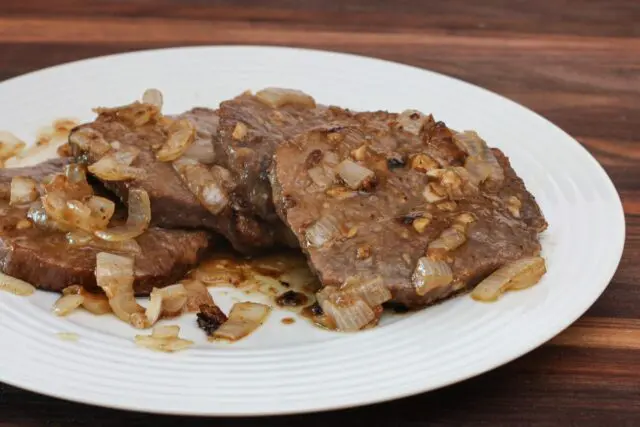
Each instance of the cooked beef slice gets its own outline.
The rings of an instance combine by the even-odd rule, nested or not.
[[[68,244],[64,232],[42,230],[27,221],[28,206],[8,206],[9,192],[0,199],[0,269],[6,274],[26,281],[41,289],[59,291],[70,285],[77,284],[83,285],[89,290],[97,290],[94,272],[97,252],[107,251],[92,245],[77,246]],[[195,266],[210,244],[209,234],[201,231],[164,230],[159,228],[151,228],[136,239],[142,251],[135,255],[135,290],[139,295],[148,294],[153,287],[162,287],[176,282]],[[59,173],[67,162],[58,158],[31,167],[4,169],[0,169],[0,182],[9,184],[14,176],[28,176],[38,181],[52,174]],[[112,222],[122,221],[126,216],[126,211],[120,207],[114,215]],[[94,193],[106,196],[104,189],[94,187]]]
[[[434,179],[425,174],[425,169],[463,166],[467,155],[453,142],[453,132],[442,123],[416,113],[409,117],[416,125],[397,115],[379,112],[352,114],[358,124],[337,128],[315,129],[277,147],[271,178],[275,202],[279,215],[295,234],[308,257],[309,264],[317,272],[324,286],[339,286],[355,276],[365,279],[380,276],[392,293],[394,301],[412,308],[422,307],[472,287],[504,263],[540,252],[538,233],[547,225],[534,199],[514,172],[505,156],[498,150],[492,150],[505,174],[504,184],[496,189],[485,182],[476,187],[463,187],[465,195],[456,194],[437,202],[427,202],[423,191]],[[424,257],[429,244],[455,223],[463,213],[472,213],[476,220],[466,226],[467,242],[446,255],[454,275],[454,281],[449,285],[434,289],[421,296],[417,294],[411,279],[419,258]],[[372,171],[375,175],[363,181],[357,190],[348,187],[348,181],[336,175],[336,164],[347,159]],[[516,213],[507,200],[516,196],[522,205]]]
[[[81,285],[90,291],[98,291],[94,272],[96,263],[96,255],[100,252],[110,252],[90,245],[82,246],[68,245],[64,233],[47,231],[34,228],[23,230],[5,230],[0,233],[0,267],[5,274],[24,280],[43,290],[60,291],[70,285]],[[135,256],[135,277],[134,288],[137,295],[148,295],[154,287],[162,287],[175,283],[184,277],[188,271],[196,265],[203,255],[209,244],[207,232],[168,230],[152,227],[136,239],[141,248],[141,253]],[[134,256],[126,253],[123,256]]]
[[[171,162],[163,162],[156,159],[156,150],[165,143],[167,136],[166,127],[154,119],[141,126],[136,126],[110,111],[102,111],[95,120],[74,130],[72,134],[85,126],[99,132],[106,141],[110,143],[117,141],[121,148],[134,147],[141,151],[130,166],[144,169],[143,177],[124,181],[103,181],[104,185],[126,203],[129,188],[141,188],[147,191],[151,199],[152,224],[165,228],[204,229],[215,231],[226,237],[238,251],[246,253],[254,252],[266,247],[272,247],[275,243],[274,231],[263,223],[260,219],[238,211],[232,205],[217,214],[212,213],[202,205],[177,172]],[[201,160],[208,161],[213,160],[213,150],[211,138],[217,127],[218,118],[215,111],[201,108],[183,115],[196,125],[196,140],[187,153]],[[76,151],[76,157],[80,160],[92,164],[101,158],[90,151]]]

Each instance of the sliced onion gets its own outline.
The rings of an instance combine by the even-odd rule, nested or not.
[[[162,294],[158,293],[155,287],[150,294],[149,303],[145,311],[145,316],[149,324],[153,325],[159,320],[162,313]]]
[[[356,296],[363,300],[371,307],[375,307],[380,305],[392,298],[392,294],[384,284],[381,277],[377,277],[367,280],[363,280],[355,276],[353,279],[348,281],[340,287],[339,291],[345,295]]]
[[[214,338],[222,339],[232,341],[236,341],[247,336],[263,324],[271,311],[271,307],[266,305],[252,302],[235,303],[228,316],[228,320],[213,333]]]
[[[515,196],[510,196],[507,200],[507,208],[510,213],[516,218],[520,218],[521,214],[520,212],[522,204],[522,202]]]
[[[429,225],[431,223],[432,219],[431,215],[425,215],[425,216],[418,218],[414,219],[412,223],[413,228],[419,233],[423,233]]]
[[[214,305],[214,301],[206,286],[200,280],[183,280],[181,283],[186,291],[187,295],[187,300],[184,307],[187,312],[198,312],[201,305]]]
[[[81,151],[90,153],[96,157],[102,157],[112,149],[111,145],[105,140],[103,135],[98,131],[90,127],[84,126],[73,131],[69,137],[69,143],[78,147]]]
[[[314,247],[322,247],[339,234],[339,229],[335,218],[327,215],[318,220],[306,229],[305,232],[306,241],[307,245]]]
[[[99,230],[94,233],[98,238],[112,242],[120,242],[133,239],[141,235],[148,229],[151,218],[151,206],[148,194],[145,190],[137,188],[129,189],[128,204],[128,217],[125,225],[113,227],[106,230]]]
[[[163,106],[163,97],[162,92],[155,88],[151,88],[144,91],[142,98],[143,103],[151,105],[155,107],[160,111]]]
[[[484,140],[474,131],[465,131],[465,132],[454,134],[453,140],[459,148],[467,153],[469,157],[466,160],[465,165],[471,176],[480,183],[487,179],[489,179],[493,185],[501,185],[504,180],[504,172],[495,156]]]
[[[426,257],[421,257],[418,261],[412,276],[412,283],[418,295],[423,295],[436,288],[450,284],[453,279],[453,274],[451,268],[446,262],[434,260]]]
[[[102,156],[99,160],[88,167],[89,172],[96,176],[100,179],[106,181],[122,181],[140,179],[144,177],[145,173],[144,169],[130,166],[131,151],[126,151],[122,153],[114,152]]]
[[[64,170],[64,174],[67,179],[69,183],[74,184],[83,183],[87,183],[87,178],[85,166],[81,164],[75,163],[65,165]]]
[[[316,104],[314,98],[298,90],[270,87],[256,93],[256,98],[265,104],[273,108],[278,108],[287,105],[297,105],[310,108],[315,108]]]
[[[180,328],[178,325],[162,325],[160,326],[156,326],[152,331],[152,337],[157,338],[163,339],[170,338],[176,338],[179,336]]]
[[[82,307],[86,310],[93,314],[97,315],[101,315],[111,313],[112,311],[108,298],[102,294],[95,294],[87,291],[83,289],[81,289],[80,293],[83,297]]]
[[[187,302],[188,294],[186,288],[181,284],[175,284],[157,290],[160,294],[162,298],[162,315],[165,317],[172,317],[182,313]]]
[[[422,153],[416,155],[411,158],[410,164],[412,169],[425,173],[433,169],[438,169],[440,166],[432,157],[426,154]]]
[[[169,126],[167,139],[161,148],[156,153],[156,157],[159,161],[166,162],[174,161],[184,154],[187,149],[192,145],[195,139],[195,127],[188,119],[180,119],[175,121]]]
[[[444,230],[443,231],[438,238],[429,243],[427,252],[430,256],[439,257],[443,256],[448,252],[456,249],[466,242],[467,238],[464,232],[456,227],[451,227]]]
[[[508,264],[502,267],[478,284],[471,294],[474,299],[479,301],[488,302],[495,301],[504,292],[510,289],[523,289],[531,286],[537,283],[546,272],[545,260],[541,257],[526,257]]]
[[[316,297],[325,314],[334,321],[337,329],[343,331],[356,331],[361,329],[376,319],[376,314],[372,308],[362,299],[356,296],[345,296],[332,287],[326,287],[316,294]]]
[[[217,181],[212,172],[204,165],[192,159],[181,158],[173,162],[174,168],[181,176],[187,186],[205,208],[214,214],[218,214],[227,207],[229,203],[229,199],[227,194],[221,183]]]
[[[116,205],[111,201],[102,197],[94,196],[89,197],[85,203],[75,200],[67,200],[59,193],[49,193],[41,198],[44,209],[48,218],[56,222],[61,229],[77,229],[89,232],[93,232],[102,228],[105,228],[112,216]]]
[[[19,296],[29,296],[35,292],[35,287],[32,285],[24,281],[5,274],[0,272],[0,290],[6,291]]]
[[[55,315],[60,316],[65,316],[69,314],[78,308],[82,305],[84,301],[84,296],[77,294],[71,294],[67,295],[64,295],[57,300],[54,304],[52,311]]]
[[[480,138],[478,134],[474,131],[464,131],[464,132],[453,133],[453,140],[456,145],[469,156],[481,156],[488,148],[486,142]]]
[[[194,344],[192,341],[179,338],[179,332],[180,330],[178,326],[161,326],[155,328],[150,336],[140,335],[136,335],[134,340],[136,344],[151,350],[165,352],[174,352],[184,350],[190,347]]]
[[[21,140],[14,135],[9,132],[5,131],[0,131],[0,163],[1,163],[8,159],[17,155],[25,148],[26,144]]]
[[[438,202],[444,200],[446,197],[446,190],[436,183],[432,182],[428,183],[423,191],[423,196],[427,202],[432,203]]]
[[[34,224],[38,227],[44,230],[53,231],[68,231],[71,229],[70,227],[62,226],[48,216],[44,207],[41,201],[35,201],[29,209],[27,213],[27,218]]]
[[[335,176],[326,172],[325,168],[321,166],[317,166],[308,170],[309,177],[319,188],[324,189],[333,184]]]
[[[68,244],[72,246],[91,246],[103,250],[113,252],[118,252],[128,254],[141,254],[142,249],[135,239],[126,240],[121,242],[111,242],[96,238],[90,233],[79,230],[69,232],[65,235]]]
[[[404,110],[398,117],[398,125],[401,126],[403,130],[413,135],[419,135],[423,128],[429,117],[416,110]]]
[[[232,138],[239,141],[244,139],[248,131],[248,129],[247,125],[242,122],[238,121],[240,122],[237,122],[235,127],[232,133]]]
[[[143,328],[147,325],[145,316],[144,315],[145,309],[136,302],[133,289],[134,277],[134,259],[104,252],[99,252],[96,258],[96,280],[97,284],[106,294],[110,305],[115,315],[122,320],[138,328]]]
[[[39,195],[37,188],[37,183],[34,179],[26,177],[17,176],[12,178],[11,182],[10,205],[17,205],[29,203],[35,201]]]
[[[42,187],[45,194],[52,193],[60,193],[64,196],[65,200],[82,200],[93,195],[93,189],[86,179],[83,180],[80,174],[65,169],[65,173],[69,173],[73,178],[70,178],[63,174],[57,174],[49,176],[42,180]]]
[[[336,172],[349,188],[356,190],[369,187],[375,178],[375,173],[371,170],[364,167],[348,159],[346,159],[336,166]]]
[[[357,196],[358,192],[343,186],[334,186],[326,190],[326,194],[331,197],[339,200],[343,200],[351,198]]]

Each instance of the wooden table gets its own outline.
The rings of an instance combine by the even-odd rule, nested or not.
[[[312,415],[253,420],[224,420],[224,425],[312,425],[485,426],[515,425],[640,426],[640,0],[509,1],[505,0],[394,1],[368,0],[345,1],[275,0],[268,6],[257,0],[185,1],[174,0],[96,1],[72,0],[1,0],[0,5],[0,80],[54,64],[98,55],[155,47],[201,44],[267,44],[300,46],[358,53],[406,63],[455,76],[498,92],[540,113],[577,138],[604,165],[621,194],[627,217],[627,243],[620,267],[607,291],[580,321],[545,346],[500,369],[443,390],[371,407]],[[0,385],[0,426],[135,425],[220,425],[221,420],[183,419],[120,412],[61,401]]]

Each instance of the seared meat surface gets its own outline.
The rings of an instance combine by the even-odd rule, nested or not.
[[[409,112],[399,115],[380,112],[352,114],[344,111],[341,120],[344,125],[312,130],[277,148],[271,177],[275,202],[279,215],[295,234],[311,265],[325,286],[340,286],[357,278],[361,281],[379,278],[391,292],[395,302],[414,308],[424,306],[472,287],[504,263],[539,253],[538,233],[547,226],[534,199],[512,169],[507,158],[498,150],[485,151],[481,154],[498,162],[500,169],[487,169],[483,163],[480,172],[473,169],[477,153],[466,153],[464,144],[454,142],[455,134],[443,124],[416,112]],[[432,259],[446,262],[453,273],[453,280],[445,285],[417,293],[415,273],[418,262],[428,254]],[[442,250],[435,242],[445,233],[463,239]]]

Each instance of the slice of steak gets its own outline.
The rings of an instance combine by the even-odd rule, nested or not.
[[[488,171],[482,164],[481,179],[470,175],[464,165],[471,165],[470,156],[454,142],[454,133],[443,124],[416,112],[408,112],[398,115],[378,112],[353,114],[357,124],[334,129],[315,129],[279,147],[276,152],[271,178],[277,212],[295,234],[324,286],[341,286],[357,277],[360,281],[381,277],[396,302],[411,308],[424,306],[470,288],[506,262],[539,253],[538,233],[547,226],[534,199],[514,172],[505,156],[496,149],[492,152],[501,169]],[[428,253],[436,260],[446,262],[453,274],[453,282],[419,293],[411,280],[418,263]],[[442,234],[464,239],[457,242],[446,241],[450,250],[437,250]]]
[[[91,145],[106,141],[116,147],[113,151],[136,149],[140,151],[130,165],[143,173],[133,179],[111,180],[100,179],[104,185],[123,201],[127,201],[129,188],[142,188],[150,195],[152,214],[152,224],[166,228],[199,229],[206,229],[218,232],[227,238],[238,251],[249,253],[275,245],[275,234],[272,228],[264,224],[260,219],[238,211],[231,204],[214,213],[202,203],[177,171],[172,162],[157,160],[156,151],[167,141],[168,135],[167,127],[163,122],[164,118],[152,118],[144,123],[134,123],[121,117],[119,112],[129,107],[121,109],[110,109],[102,110],[95,121],[81,126],[72,132],[70,140],[76,151],[76,158],[91,165],[97,162],[104,154]],[[223,179],[228,173],[222,168],[205,164],[213,160],[213,147],[211,139],[217,127],[218,118],[215,111],[202,108],[186,113],[183,117],[194,123],[196,130],[196,140],[182,158],[190,157],[207,172],[215,171],[222,187],[228,184]],[[101,141],[90,143],[89,147],[82,147],[74,143],[74,135],[82,130],[87,128],[97,132]]]
[[[83,285],[89,290],[97,290],[94,272],[97,252],[112,252],[94,243],[80,244],[69,244],[64,232],[40,229],[27,219],[29,206],[10,206],[7,201],[10,194],[8,193],[0,199],[0,269],[6,274],[26,281],[41,289],[59,291],[70,285],[77,284]],[[210,245],[210,237],[206,232],[200,231],[166,230],[158,228],[151,228],[136,239],[141,251],[134,253],[121,253],[135,258],[135,291],[139,294],[148,294],[154,286],[160,287],[175,283],[194,267]],[[61,172],[62,168],[67,162],[56,158],[32,167],[4,169],[0,169],[0,183],[6,183],[10,186],[11,179],[17,176],[30,177],[40,182],[47,176]],[[117,209],[112,219],[112,224],[120,224],[127,215]],[[106,196],[104,189],[94,187],[94,193]]]
[[[26,281],[43,290],[60,291],[68,286],[78,284],[91,291],[98,291],[95,276],[96,254],[110,251],[90,245],[78,246],[68,244],[64,233],[59,232],[45,231],[35,228],[21,230],[15,229],[0,232],[0,265],[4,273]],[[206,232],[174,230],[151,228],[136,239],[141,249],[140,253],[135,255],[125,253],[121,255],[135,257],[135,277],[134,288],[137,295],[148,295],[154,287],[162,287],[175,283],[184,277],[189,270],[195,266],[202,257],[209,245],[209,240]]]

